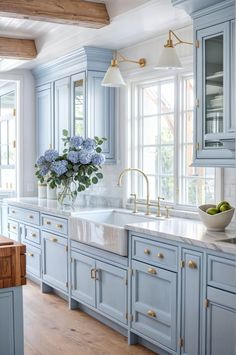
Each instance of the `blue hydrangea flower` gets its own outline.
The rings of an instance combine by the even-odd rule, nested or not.
[[[37,159],[36,164],[38,165],[42,165],[46,163],[45,157],[43,156],[41,156]]]
[[[43,176],[47,175],[48,171],[49,173],[49,168],[46,166],[42,166],[40,170],[40,175]]]
[[[82,145],[84,149],[89,150],[94,150],[96,147],[96,143],[94,139],[88,138],[84,140],[83,145]]]
[[[52,149],[48,149],[50,150],[46,150],[44,154],[45,159],[47,162],[51,162],[55,161],[58,158],[59,154],[56,150]]]
[[[51,170],[57,174],[59,176],[60,176],[67,172],[68,171],[67,167],[68,163],[66,160],[62,160],[60,161],[56,161],[52,162],[51,166]]]
[[[81,147],[83,143],[84,140],[83,137],[79,136],[74,136],[70,138],[70,145],[72,148],[76,148],[77,149]]]
[[[92,153],[89,151],[85,150],[81,150],[80,152],[79,150],[79,162],[82,164],[89,164],[91,161],[92,157]]]
[[[105,160],[105,156],[103,154],[99,153],[96,153],[92,155],[92,164],[99,165],[100,165],[104,164]]]
[[[72,163],[77,164],[79,161],[79,152],[77,151],[70,151],[67,156],[68,160],[70,160]]]

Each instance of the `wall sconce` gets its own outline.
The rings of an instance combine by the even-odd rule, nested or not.
[[[141,58],[137,61],[129,59],[120,53],[119,52],[115,52],[114,58],[111,60],[111,64],[108,69],[104,77],[101,85],[103,86],[112,87],[121,87],[126,85],[119,68],[119,63],[124,62],[128,62],[138,64],[141,68],[145,66],[146,64],[146,60],[145,58]]]
[[[193,43],[181,40],[172,30],[169,30],[169,37],[164,47],[157,64],[154,69],[182,69],[183,67],[179,59],[175,49],[175,46],[181,44],[186,44],[193,45]],[[177,41],[178,42],[174,43],[173,44],[172,35]]]

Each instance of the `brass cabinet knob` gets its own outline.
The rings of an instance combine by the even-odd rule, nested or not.
[[[191,260],[189,260],[188,263],[188,267],[192,269],[197,269],[197,263],[195,261]]]
[[[35,255],[33,253],[29,253],[28,251],[27,256],[32,257]]]
[[[33,215],[29,215],[29,219],[33,219],[34,218]]]
[[[149,255],[150,255],[151,251],[148,249],[144,249],[144,254]]]
[[[14,214],[16,213],[15,210],[10,211]]]
[[[64,226],[61,224],[56,224],[56,228],[62,228]]]
[[[36,233],[31,233],[31,237],[36,237],[37,236]]]
[[[12,226],[12,229],[15,230],[16,230],[16,226]]]
[[[57,242],[59,240],[57,238],[53,237],[49,239],[53,242]]]
[[[155,311],[151,310],[148,310],[147,315],[151,317],[156,318],[156,314]]]
[[[47,226],[48,225],[51,225],[51,221],[46,221]]]
[[[163,259],[164,258],[164,254],[160,253],[158,253],[157,256],[158,258]]]
[[[150,274],[156,275],[157,273],[156,269],[151,267],[149,268],[148,268],[147,272]]]

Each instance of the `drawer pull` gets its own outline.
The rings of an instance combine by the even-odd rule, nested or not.
[[[33,253],[29,253],[28,251],[27,256],[32,257],[34,257],[34,254]]]
[[[95,279],[95,274],[96,276],[95,271],[95,270],[93,267],[90,271],[91,275],[91,279]]]
[[[160,253],[158,253],[157,256],[158,258],[163,259],[164,258],[164,254]]]
[[[33,219],[34,218],[33,215],[29,215],[29,217],[28,215],[29,219]]]
[[[150,274],[155,275],[157,274],[156,269],[152,268],[148,268],[147,272]]]
[[[144,254],[149,255],[151,254],[149,253],[151,253],[149,249],[144,249]]]
[[[53,237],[49,239],[53,242],[57,242],[59,240],[57,238]]]
[[[56,224],[56,228],[63,228],[63,225],[61,224]]]
[[[151,317],[156,318],[156,314],[153,310],[149,310],[147,313],[148,316]]]
[[[15,230],[16,230],[16,226],[12,226],[12,229]]]
[[[51,225],[51,221],[46,221],[47,226],[48,225]]]
[[[37,237],[36,233],[31,233],[31,237]]]
[[[189,268],[193,269],[197,269],[197,263],[195,261],[191,260],[189,260],[188,265]]]
[[[15,214],[16,213],[15,210],[10,211],[13,213],[11,214]]]

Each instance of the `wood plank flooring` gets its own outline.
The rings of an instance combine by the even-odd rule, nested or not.
[[[123,355],[127,354],[136,355],[150,355],[154,353],[139,345],[128,346],[126,338],[94,319],[79,310],[69,311],[67,302],[52,294],[42,294],[38,286],[28,281],[28,285],[23,287],[24,291],[24,316],[25,338],[25,355]]]

